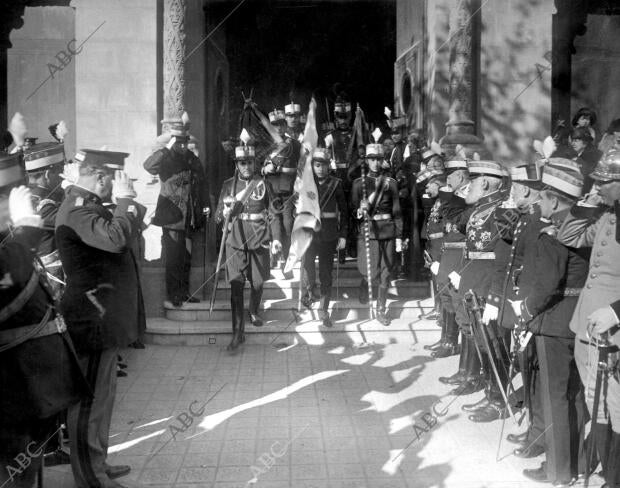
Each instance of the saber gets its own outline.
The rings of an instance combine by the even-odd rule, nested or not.
[[[363,212],[363,226],[366,260],[367,280],[369,303],[369,318],[374,319],[373,306],[372,283],[372,269],[370,259],[370,240],[369,217],[368,213],[365,209]],[[361,171],[362,185],[362,192],[363,200],[367,201],[366,178],[365,170],[362,163]]]
[[[228,235],[228,231],[231,218],[232,210],[225,219],[217,262],[214,274],[215,274],[214,279],[215,279],[211,297],[210,301],[209,312],[209,317],[211,317],[213,310],[217,291],[219,282],[219,273],[222,263],[223,256],[226,242]]]

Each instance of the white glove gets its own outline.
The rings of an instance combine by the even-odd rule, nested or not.
[[[341,237],[341,238],[338,239],[336,250],[341,250],[345,249],[346,245],[346,239]]]
[[[485,306],[482,318],[482,324],[487,325],[492,321],[496,320],[498,317],[499,308],[495,306],[487,303]]]
[[[363,199],[360,203],[360,210],[363,212],[367,212],[369,208],[369,202],[367,199]]]
[[[521,309],[522,300],[508,300],[510,303],[516,316],[520,318],[522,314]]]
[[[438,273],[440,265],[440,263],[436,261],[434,261],[430,266],[430,270],[432,274],[436,276]]]
[[[397,253],[402,251],[402,239],[398,238],[396,238],[395,245],[395,250]]]
[[[63,173],[60,175],[63,180],[61,183],[61,187],[64,189],[78,182],[79,176],[79,172],[80,164],[75,162],[72,163],[66,163],[63,168]]]
[[[273,163],[269,163],[265,165],[263,169],[264,174],[275,174],[275,166]]]
[[[115,170],[115,177],[113,181],[112,197],[117,200],[120,198],[127,198],[134,199],[137,195],[133,187],[133,183],[129,177],[126,173],[120,170]]]
[[[448,276],[451,283],[456,290],[458,290],[460,285],[461,277],[459,274],[454,271],[452,271]]]
[[[203,215],[207,218],[209,218],[211,214],[211,208],[209,207],[203,207]]]
[[[166,148],[170,150],[171,150],[174,145],[176,141],[176,137],[172,136],[174,137],[171,137],[169,142],[166,144]]]
[[[275,255],[282,251],[282,245],[280,241],[278,240],[273,240],[271,246],[271,253]]]
[[[9,196],[9,213],[12,223],[17,227],[22,226],[42,227],[42,220],[40,216],[36,214],[32,200],[32,192],[25,186],[21,186],[12,189]]]
[[[588,322],[587,329],[590,336],[605,333],[612,327],[618,324],[618,318],[611,306],[606,306],[596,310],[587,317]]]

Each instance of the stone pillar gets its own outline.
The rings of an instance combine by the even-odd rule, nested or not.
[[[185,77],[185,63],[186,41],[185,19],[187,10],[187,0],[164,0],[163,13],[163,110],[164,120],[178,117],[186,110],[185,101],[186,90]],[[161,127],[165,131],[168,127]]]
[[[480,74],[480,0],[452,0],[453,5],[450,11],[448,40],[450,53],[449,72],[449,119],[446,125],[446,134],[440,142],[443,149],[449,155],[453,154],[455,146],[460,143],[469,154],[475,151],[481,153],[485,152],[482,141],[477,135],[476,121],[478,109],[478,94]]]

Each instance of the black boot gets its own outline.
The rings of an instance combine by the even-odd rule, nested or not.
[[[467,364],[470,352],[467,341],[464,338],[463,342],[463,346],[461,349],[459,361],[459,368],[457,373],[449,377],[440,377],[439,381],[445,384],[453,385],[457,385],[461,384],[466,381],[467,377]]]
[[[620,434],[612,432],[609,445],[608,464],[605,474],[605,480],[608,486],[612,488],[620,488]]]
[[[227,350],[233,352],[237,349],[240,343],[240,330],[243,326],[244,320],[243,311],[244,313],[243,298],[243,283],[233,282],[231,284],[231,301],[232,323],[232,329],[233,335],[230,344],[227,346]]]
[[[611,465],[615,464],[616,460],[611,463],[608,462],[612,437],[612,431],[611,426],[608,422],[604,424],[596,422],[593,418],[592,425],[591,439],[593,434],[594,436],[595,459],[594,464],[596,466],[596,456],[598,453],[598,458],[601,464],[603,477],[607,480],[608,471],[614,471]],[[599,409],[603,407],[599,405]],[[591,469],[595,469],[594,465]]]
[[[430,345],[423,346],[425,350],[428,350],[435,351],[439,349],[444,345],[446,338],[445,331],[446,333],[445,325],[446,321],[445,320],[445,313],[442,308],[442,320],[440,320],[441,326],[441,335],[439,341]]]
[[[378,287],[377,310],[377,319],[381,324],[385,326],[389,326],[391,321],[387,315],[386,303],[387,299],[387,288],[383,287]]]
[[[359,290],[359,302],[362,304],[368,304],[369,300],[368,287],[368,283],[366,279],[362,279],[360,283]]]
[[[256,288],[252,287],[251,289],[249,309],[249,318],[253,326],[259,327],[263,326],[264,322],[262,318],[259,314],[259,308],[262,296],[263,291],[262,285]]]

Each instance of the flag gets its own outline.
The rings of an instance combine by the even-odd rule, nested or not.
[[[291,237],[291,243],[288,258],[284,270],[285,274],[290,272],[297,261],[301,259],[311,243],[314,232],[320,230],[320,212],[319,197],[312,169],[312,154],[318,143],[318,135],[316,127],[316,102],[313,97],[310,103],[308,115],[303,136],[303,143],[305,162],[300,176],[298,175],[295,184],[295,190],[298,194],[296,205],[297,215],[294,222]]]

